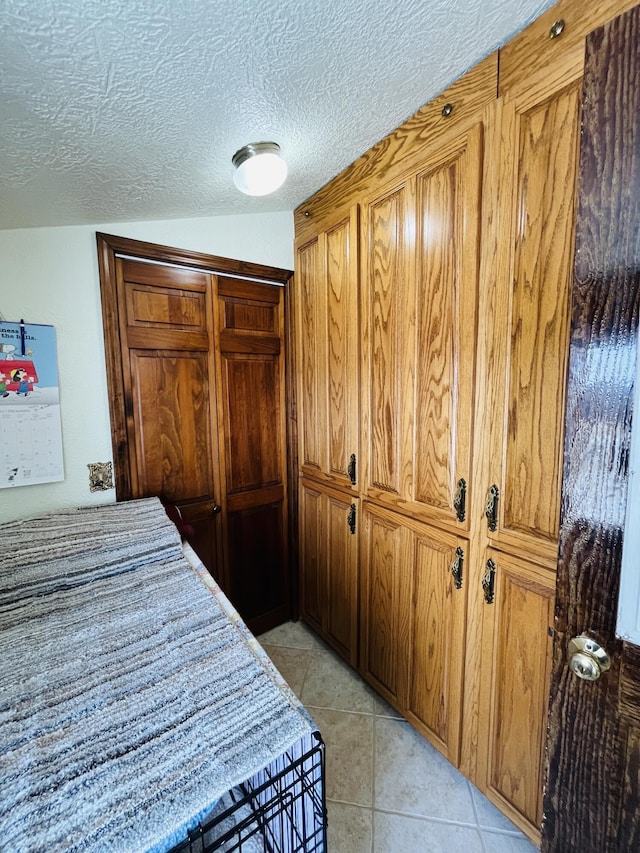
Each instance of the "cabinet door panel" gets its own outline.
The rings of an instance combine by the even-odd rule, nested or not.
[[[407,672],[408,592],[406,569],[411,537],[402,516],[393,516],[370,505],[365,505],[362,514],[362,528],[364,532],[362,578],[361,617],[361,667],[363,675],[386,698],[396,707],[404,707],[405,701]]]
[[[299,559],[301,616],[320,634],[323,630],[323,615],[326,598],[325,579],[324,575],[325,567],[323,535],[323,515],[324,505],[322,492],[313,484],[301,479],[299,490]]]
[[[366,475],[365,488],[377,496],[400,498],[407,493],[410,471],[402,468],[403,458],[407,456],[406,438],[402,429],[407,422],[406,412],[413,400],[413,330],[415,326],[409,289],[412,250],[408,234],[408,209],[412,204],[407,187],[400,185],[368,204],[365,212],[367,253],[364,298],[364,313],[366,318],[364,383],[366,396],[365,413],[367,420]]]
[[[447,524],[453,529],[469,530],[469,514],[459,521],[453,504],[459,480],[464,479],[468,491],[471,487],[471,447],[474,403],[483,165],[483,125],[477,124],[441,146],[426,152],[405,183],[391,187],[366,203],[363,214],[366,261],[363,265],[364,382],[365,486],[368,497],[427,521]]]
[[[464,649],[466,591],[469,584],[464,576],[465,551],[468,559],[467,543],[426,528],[414,534],[414,544],[411,583],[412,587],[407,718],[456,766],[459,762],[460,732],[462,712],[462,689]],[[459,546],[462,553],[462,588],[456,588],[451,571],[453,563],[461,556],[455,552]]]
[[[319,238],[315,237],[297,250],[296,281],[297,292],[296,299],[297,314],[296,329],[298,339],[297,360],[298,373],[299,448],[299,460],[302,471],[311,475],[323,469],[322,426],[324,419],[323,399],[326,389],[322,355],[325,344],[322,334],[325,303],[322,298],[323,282],[321,264],[321,247]]]
[[[358,295],[357,212],[353,211],[326,232],[325,251],[326,286],[326,338],[327,342],[326,359],[328,406],[327,425],[327,452],[326,471],[337,484],[346,485],[350,483],[349,465],[352,454],[358,454],[359,406],[357,390],[359,346]]]
[[[298,342],[298,402],[300,429],[300,465],[304,474],[341,487],[352,488],[350,466],[352,454],[358,455],[359,419],[359,402],[357,393],[359,329],[357,207],[353,207],[339,215],[310,239],[297,247],[296,295]]]
[[[427,516],[450,521],[454,519],[453,503],[458,479],[463,477],[470,486],[470,464],[479,268],[482,161],[482,129],[478,124],[466,136],[457,150],[417,177],[417,272],[415,296],[417,323],[416,392],[413,420],[415,426],[414,452],[415,470],[412,499]]]
[[[484,713],[489,713],[489,760],[487,776],[487,794],[520,825],[531,834],[538,833],[542,817],[542,768],[551,661],[553,614],[555,591],[555,579],[552,573],[495,551],[489,551],[488,556],[496,562],[494,603],[485,605],[485,628],[492,638],[492,663],[490,708],[484,707]]]
[[[303,478],[300,483],[300,564],[302,617],[336,650],[353,666],[357,666],[357,649],[358,538],[356,530],[352,533],[349,522],[358,523],[358,501],[349,495],[344,495]]]
[[[355,526],[358,522],[358,501],[352,500],[350,496],[342,496],[335,493],[326,493],[327,517],[326,533],[327,537],[327,552],[326,585],[327,589],[326,632],[332,644],[353,666],[357,665],[357,639],[358,541],[356,528],[351,529],[349,525],[350,518]]]
[[[495,451],[502,455],[501,496],[501,517],[497,537],[512,541],[515,551],[546,557],[555,562],[558,532],[564,410],[569,321],[569,285],[572,266],[575,191],[580,110],[580,80],[556,92],[507,103],[504,112],[506,183],[502,195],[512,203],[508,273],[510,285],[503,304],[510,306],[500,326],[509,331],[503,347],[506,354],[504,415],[502,438],[494,441]]]

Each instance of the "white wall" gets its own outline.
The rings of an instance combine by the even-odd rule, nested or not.
[[[0,522],[62,507],[114,502],[114,490],[90,493],[87,463],[112,461],[112,457],[95,232],[102,232],[277,267],[293,269],[293,213],[279,213],[194,219],[0,231],[0,319],[54,325],[56,329],[65,475],[63,482],[0,489]]]

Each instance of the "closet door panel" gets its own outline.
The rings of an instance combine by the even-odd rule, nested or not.
[[[160,355],[156,350],[131,350],[129,354],[131,367],[134,427],[132,437],[136,446],[136,461],[137,497],[157,495],[168,501],[208,499],[214,494],[212,471],[207,461],[211,459],[210,432],[210,415],[207,353],[165,352]]]
[[[284,620],[289,612],[286,457],[283,288],[247,280],[242,281],[221,276],[215,280],[216,314],[216,340],[219,434],[224,489],[221,498],[222,513],[225,520],[226,552],[234,571],[230,573],[230,598],[255,634]]]
[[[228,533],[227,544],[230,562],[237,570],[230,574],[230,590],[229,597],[244,619],[256,625],[256,634],[267,629],[262,627],[274,618],[275,613],[280,621],[287,617],[284,612],[288,594],[288,578],[283,569],[287,566],[285,512],[282,499],[267,503],[262,495],[260,501],[252,502],[245,506],[239,505],[228,509]]]

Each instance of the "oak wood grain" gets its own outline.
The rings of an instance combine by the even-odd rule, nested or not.
[[[508,95],[513,87],[519,88],[523,79],[531,79],[541,73],[548,74],[548,66],[558,62],[568,64],[578,62],[582,65],[584,54],[584,40],[588,33],[625,11],[636,6],[636,0],[561,0],[542,14],[531,24],[500,49],[499,95]],[[564,21],[564,29],[561,35],[554,39],[550,38],[550,28],[558,20]]]
[[[432,144],[434,138],[445,135],[453,123],[459,128],[475,121],[479,112],[497,96],[498,55],[496,51],[482,61],[359,158],[298,208],[294,213],[295,234],[304,240],[315,219],[322,220],[333,208],[355,203],[364,195],[370,195],[374,188],[387,180],[394,180],[411,169],[406,160],[415,160],[416,154]],[[443,116],[442,108],[449,103],[454,109],[448,117]]]
[[[573,241],[574,204],[580,115],[580,81],[556,91],[540,92],[536,103],[514,104],[515,119],[512,140],[514,146],[512,258],[510,263],[512,280],[509,329],[504,451],[505,459],[502,487],[502,530],[517,530],[556,543],[558,534],[559,494],[563,427],[561,414],[564,408],[569,317],[569,287]]]

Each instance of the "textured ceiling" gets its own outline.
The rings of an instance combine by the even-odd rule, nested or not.
[[[338,0],[0,0],[0,228],[93,223],[291,210],[465,71],[551,4],[546,0]],[[264,140],[278,141],[290,168],[285,186],[273,196],[260,199],[243,196],[233,187],[231,157],[243,144]]]

